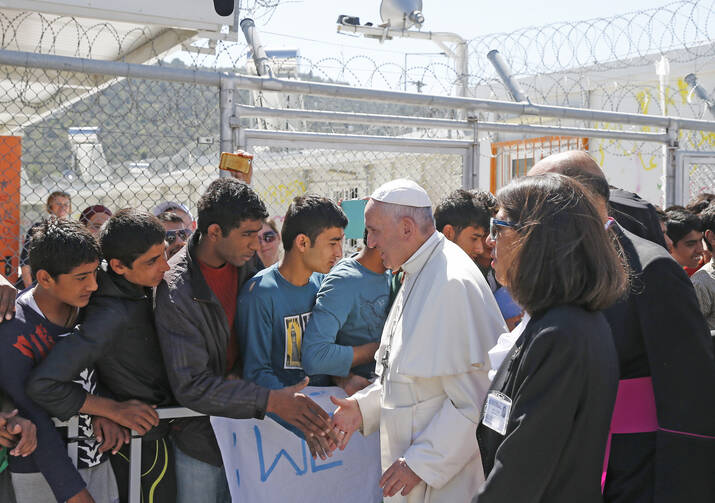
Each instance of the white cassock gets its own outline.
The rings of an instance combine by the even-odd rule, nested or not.
[[[499,335],[506,331],[506,326],[486,280],[468,255],[436,231],[401,267],[406,276],[386,321],[376,358],[378,379],[368,387],[355,394],[363,419],[363,434],[368,435],[380,428],[382,470],[387,470],[399,457],[404,457],[408,466],[423,480],[406,498],[398,494],[385,500],[410,502],[469,502],[484,480],[476,436],[476,429],[490,382],[487,375],[490,368],[487,353],[496,343]]]

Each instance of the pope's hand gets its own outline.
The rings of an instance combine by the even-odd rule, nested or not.
[[[330,398],[333,403],[338,406],[333,415],[333,425],[338,434],[338,447],[342,450],[344,450],[352,434],[362,426],[362,416],[357,400],[348,398],[342,399],[331,396]]]
[[[383,495],[386,497],[391,497],[401,491],[401,496],[407,496],[416,485],[421,482],[421,478],[413,472],[406,462],[404,458],[399,458],[387,469],[380,480],[379,484],[383,489]]]

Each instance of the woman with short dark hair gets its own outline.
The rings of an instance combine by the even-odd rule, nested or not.
[[[490,224],[493,264],[497,280],[509,288],[514,300],[525,309],[524,321],[510,334],[515,340],[498,369],[487,397],[477,433],[486,480],[473,502],[602,502],[600,481],[607,438],[619,377],[618,360],[608,323],[599,311],[615,302],[627,289],[627,274],[615,246],[609,237],[589,196],[580,183],[563,175],[547,174],[517,180],[500,190],[497,196],[499,211]]]

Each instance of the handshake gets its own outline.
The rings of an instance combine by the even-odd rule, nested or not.
[[[279,390],[271,390],[266,411],[275,414],[284,420],[296,426],[304,435],[313,458],[319,457],[324,460],[337,448],[344,450],[352,434],[362,426],[362,418],[358,404],[354,399],[342,399],[331,396],[331,401],[338,406],[332,417],[316,403],[301,392],[308,384],[310,378],[306,377],[302,382]]]
[[[309,383],[306,377],[301,383],[278,391],[280,393],[290,393],[295,404],[300,404],[295,413],[288,414],[284,411],[270,410],[271,399],[275,392],[271,392],[269,399],[269,412],[274,412],[282,418],[295,425],[303,432],[313,458],[319,457],[324,460],[332,455],[333,451],[338,448],[344,450],[354,432],[362,428],[363,422],[362,414],[357,400],[353,398],[338,398],[334,396],[329,397],[333,404],[337,406],[332,418],[316,403],[300,392]],[[398,493],[406,497],[421,480],[407,464],[404,458],[399,458],[384,472],[379,482],[385,497],[391,497]]]

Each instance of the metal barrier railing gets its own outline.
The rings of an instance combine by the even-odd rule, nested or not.
[[[141,447],[142,437],[132,430],[130,445],[129,494],[129,503],[141,503],[141,459],[142,451]],[[56,426],[67,426],[68,430],[68,437],[69,441],[67,447],[69,456],[76,465],[78,452],[78,445],[76,440],[79,435],[79,420],[78,416],[74,416],[67,421],[61,421],[56,418],[52,418]],[[167,407],[156,410],[160,419],[171,419],[202,416],[206,415],[183,407]]]

